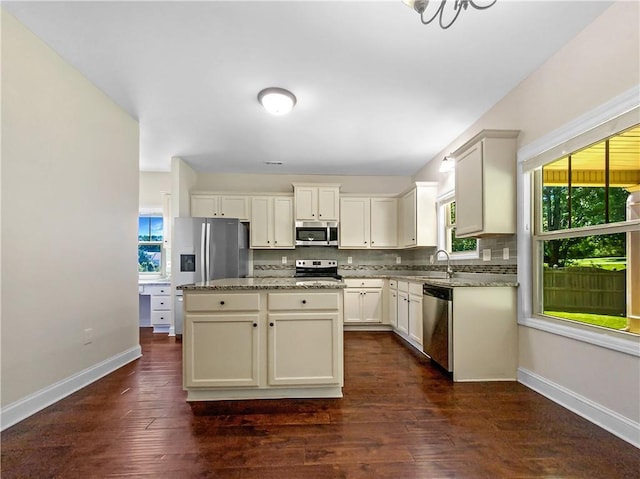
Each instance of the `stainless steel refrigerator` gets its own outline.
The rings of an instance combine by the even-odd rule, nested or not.
[[[246,277],[248,273],[248,263],[249,245],[248,226],[237,219],[178,217],[174,219],[172,241],[172,282],[174,286],[224,278]],[[176,335],[181,335],[183,322],[182,309],[182,291],[175,290],[174,323]]]

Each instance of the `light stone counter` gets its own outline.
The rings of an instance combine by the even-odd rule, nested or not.
[[[189,284],[178,286],[177,289],[186,291],[203,290],[258,290],[299,289],[303,290],[314,289],[342,289],[347,286],[342,281],[314,281],[308,280],[302,281],[297,278],[262,277],[260,278],[232,278],[213,280],[193,284]]]
[[[519,287],[514,275],[486,274],[477,274],[469,273],[467,274],[454,274],[454,278],[447,278],[442,275],[408,275],[400,274],[356,275],[346,275],[344,279],[357,278],[368,278],[391,279],[402,281],[421,282],[432,285],[450,288],[459,287]]]

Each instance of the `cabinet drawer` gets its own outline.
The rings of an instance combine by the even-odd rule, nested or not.
[[[172,311],[151,311],[151,325],[164,325],[171,324],[172,316]]]
[[[258,311],[260,308],[260,293],[220,294],[221,293],[212,294],[204,293],[206,294],[187,294],[184,300],[185,304],[185,310],[190,312],[209,311]]]
[[[150,301],[151,309],[152,311],[165,310],[172,310],[171,303],[171,296],[151,296]]]
[[[339,310],[340,296],[338,293],[270,293],[268,296],[268,307],[269,311],[280,310]]]
[[[423,283],[415,283],[411,282],[413,283],[409,283],[409,293],[412,294],[418,295],[422,295],[423,291]]]
[[[390,281],[389,279],[389,288],[393,290],[397,290],[398,288],[398,282],[395,280],[391,279]]]
[[[348,288],[383,288],[383,279],[357,279],[351,278],[353,279],[345,279],[345,283]]]
[[[171,285],[143,285],[142,288],[141,294],[152,295],[171,295]]]

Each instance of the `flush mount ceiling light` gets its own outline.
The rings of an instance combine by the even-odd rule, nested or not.
[[[450,156],[446,156],[442,161],[442,162],[439,168],[439,172],[448,172],[452,171],[455,167],[455,160],[454,158]]]
[[[470,6],[478,10],[483,10],[492,6],[497,2],[495,0],[481,4],[472,0],[456,0],[449,3],[453,3],[453,7],[447,7],[447,0],[436,1],[424,0],[402,0],[402,2],[419,13],[423,24],[429,24],[437,17],[439,17],[439,23],[442,29],[448,29],[456,20],[463,8],[465,11]],[[425,11],[430,10],[427,16],[432,15],[425,21]],[[430,3],[432,7],[429,9]]]
[[[285,89],[276,87],[270,87],[259,92],[258,96],[258,100],[269,113],[276,115],[283,115],[289,112],[296,103],[296,97],[289,91]]]

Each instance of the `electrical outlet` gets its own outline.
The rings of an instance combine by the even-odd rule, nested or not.
[[[509,248],[505,247],[504,249],[503,247],[503,258],[504,260],[508,260],[509,258]]]
[[[287,258],[286,256],[282,256],[281,260],[282,264],[287,264]]]
[[[483,258],[482,256],[483,261],[490,261],[491,259],[491,249],[483,249]]]
[[[351,256],[350,255],[347,259],[347,263],[350,264],[352,264],[353,260]]]
[[[401,258],[400,256],[396,256],[396,264],[401,264]]]
[[[430,255],[430,264],[433,265],[435,260],[434,255]]]
[[[83,343],[84,345],[88,345],[92,343],[93,337],[93,328],[87,328],[85,329],[84,330],[84,339]]]

